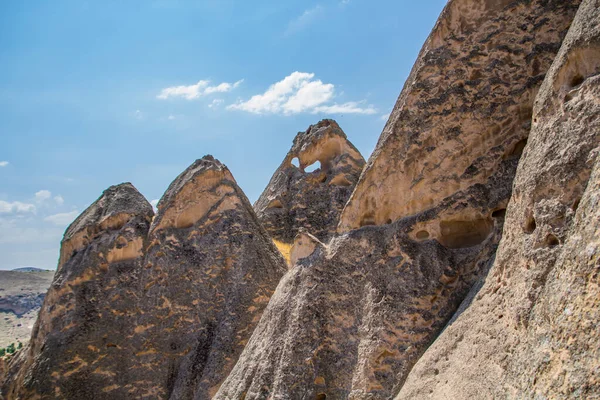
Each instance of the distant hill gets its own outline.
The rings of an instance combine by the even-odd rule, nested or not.
[[[55,272],[32,267],[25,267],[10,271],[0,271],[0,347],[5,347],[18,341],[25,343],[29,340],[33,326],[47,290],[51,283]]]
[[[47,270],[35,267],[19,267],[21,268],[16,268],[11,271],[24,272],[39,272],[50,271],[48,270]]]

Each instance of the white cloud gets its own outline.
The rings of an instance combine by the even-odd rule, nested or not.
[[[239,86],[243,81],[243,79],[232,84],[226,82],[213,86],[209,86],[210,81],[206,80],[200,80],[195,84],[187,86],[175,86],[162,89],[160,94],[156,96],[159,99],[167,99],[171,97],[182,97],[188,100],[193,100],[205,95],[216,93],[223,93],[228,92]]]
[[[62,196],[60,195],[58,195],[54,197],[54,201],[59,205],[60,205],[64,204],[64,200]]]
[[[356,102],[348,102],[343,104],[338,104],[316,107],[313,111],[313,113],[328,113],[332,114],[334,113],[357,114],[376,114],[377,110],[373,106],[369,105],[364,108],[360,106],[360,103]]]
[[[294,19],[289,22],[285,35],[289,35],[297,32],[303,29],[309,25],[313,23],[320,17],[324,14],[324,8],[320,4],[310,9],[304,11],[301,15]]]
[[[169,120],[174,120],[177,118],[173,115],[170,115],[166,118]]]
[[[35,213],[36,209],[35,205],[21,202],[17,201],[13,202],[8,202],[0,200],[0,213],[8,214],[11,213]]]
[[[60,213],[48,216],[44,218],[44,221],[52,223],[58,226],[65,226],[70,224],[80,213],[76,210],[66,213]]]
[[[296,71],[268,88],[263,94],[254,95],[248,100],[229,105],[227,108],[231,110],[241,110],[257,114],[271,113],[289,115],[305,112],[316,113],[320,112],[329,113],[347,113],[370,114],[377,113],[371,105],[363,109],[358,102],[349,102],[339,105],[330,103],[334,96],[335,86],[314,78],[316,74]]]
[[[8,161],[7,161],[0,161],[0,167],[5,167],[10,164],[9,163]]]
[[[387,114],[382,114],[380,117],[380,119],[387,122],[387,121],[389,118],[391,114],[392,113],[385,113]]]
[[[225,101],[222,99],[214,99],[211,104],[208,105],[209,108],[213,108],[217,107],[223,103]]]
[[[159,199],[153,199],[155,200],[151,200],[150,203],[152,206],[156,214],[157,210],[157,205],[159,201]]]
[[[41,190],[35,193],[35,195],[36,201],[41,202],[42,202],[50,198],[51,198],[52,195],[50,191],[46,190]]]

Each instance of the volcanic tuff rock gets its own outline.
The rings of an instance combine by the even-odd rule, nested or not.
[[[580,1],[576,0],[539,0],[525,1],[503,0],[450,0],[446,6],[421,52],[371,157],[341,217],[339,231],[343,232],[367,225],[380,225],[433,208],[452,197],[453,201],[444,212],[444,219],[471,220],[475,218],[471,207],[461,207],[475,188],[505,177],[509,174],[503,167],[505,160],[519,157],[529,133],[533,100],[546,72],[553,60]],[[442,232],[428,232],[439,239]],[[485,218],[487,212],[478,215]]]
[[[158,211],[149,233],[149,243],[140,280],[139,318],[131,340],[136,350],[137,363],[130,380],[133,398],[210,399],[235,363],[258,321],[278,282],[286,270],[285,262],[258,221],[249,202],[226,167],[209,155],[194,163],[172,183],[158,204]]]
[[[600,0],[584,0],[560,52],[548,74],[535,103],[532,132],[515,180],[514,194],[508,207],[504,235],[493,267],[480,291],[472,294],[471,303],[443,333],[415,366],[398,398],[541,398],[600,398],[600,339],[598,328],[600,315],[600,124]]]
[[[298,261],[280,284],[240,359],[215,398],[268,398],[387,399],[396,395],[413,365],[446,324],[475,281],[490,268],[502,232],[504,216],[519,159],[529,133],[534,98],[578,7],[578,1],[492,1],[450,0],[423,49],[373,154],[340,218],[339,234],[326,246],[302,233],[292,252]]]
[[[274,174],[265,190],[254,205],[258,218],[274,240],[286,243],[292,243],[300,227],[304,228],[322,241],[328,240],[335,231],[341,211],[351,194],[365,164],[363,157],[349,141],[339,125],[334,120],[323,120],[315,125],[311,125],[305,132],[298,133],[294,140],[293,145],[280,166]],[[316,162],[320,162],[320,168],[308,173],[304,169]],[[291,163],[295,157],[298,161],[298,167]]]
[[[153,214],[152,207],[132,185],[127,183],[109,188],[68,227],[62,241],[58,269],[46,296],[28,346],[11,362],[7,380],[2,387],[2,394],[7,398],[113,398],[110,392],[125,374],[132,358],[125,335],[133,312],[132,301],[136,293],[137,273],[141,266],[144,242]]]

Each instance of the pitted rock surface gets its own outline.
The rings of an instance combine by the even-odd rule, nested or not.
[[[580,1],[576,0],[562,1],[554,0],[512,1],[450,0],[446,6],[422,50],[361,177],[341,217],[339,231],[344,232],[367,225],[380,225],[436,207],[454,195],[455,200],[448,208],[445,219],[468,220],[473,218],[471,207],[463,207],[462,195],[492,179],[506,174],[502,167],[506,159],[519,158],[530,130],[532,105],[538,89],[560,46]]]
[[[172,183],[158,204],[158,211],[149,233],[149,243],[140,280],[139,316],[131,340],[136,350],[137,365],[128,386],[133,398],[207,399],[212,397],[233,366],[251,334],[286,268],[285,262],[256,217],[249,202],[226,167],[209,155],[193,164]]]
[[[600,399],[600,337],[597,330],[600,317],[600,62],[600,1],[584,0],[566,39],[536,98],[532,132],[515,180],[514,194],[508,207],[504,235],[494,264],[481,290],[470,295],[470,302],[416,364],[397,399],[500,398],[551,398]]]
[[[294,140],[292,147],[255,204],[254,208],[261,222],[273,239],[285,243],[292,243],[299,229],[303,228],[323,241],[328,240],[335,231],[341,212],[352,192],[364,166],[365,162],[361,154],[348,140],[345,134],[334,120],[323,120],[315,125],[311,125],[305,132],[298,133]],[[321,167],[311,172],[305,172],[305,168],[319,161]],[[293,164],[293,159],[297,159],[298,167]]]
[[[126,396],[120,389],[133,359],[126,336],[134,310],[137,280],[143,257],[144,242],[153,216],[153,208],[131,184],[122,184],[108,189],[68,227],[61,244],[61,254],[57,271],[43,303],[29,343],[10,363],[7,378],[2,387],[2,394],[8,399],[92,398],[105,399]]]
[[[311,244],[315,252],[300,259],[281,282],[251,340],[216,398],[264,399],[268,398],[389,399],[398,393],[411,368],[443,328],[476,281],[489,270],[502,233],[504,217],[519,159],[529,133],[534,97],[561,44],[577,8],[578,2],[481,2],[450,0],[424,47],[374,153],[341,216],[339,232],[328,245]],[[307,236],[301,233],[301,249],[307,249]]]

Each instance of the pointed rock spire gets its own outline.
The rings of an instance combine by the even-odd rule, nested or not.
[[[259,219],[275,241],[291,244],[300,228],[304,228],[319,239],[325,241],[330,238],[336,227],[341,211],[353,190],[365,163],[363,157],[347,138],[345,134],[335,121],[326,119],[297,134],[290,150],[254,206]],[[320,167],[310,172],[305,171],[308,167],[318,163]]]
[[[1,393],[7,398],[112,398],[126,395],[121,386],[132,359],[127,334],[134,309],[137,280],[142,264],[144,243],[153,215],[152,207],[130,182],[109,188],[68,227],[62,241],[59,265],[52,284],[45,298],[29,344],[20,354],[20,359],[12,364]]]

